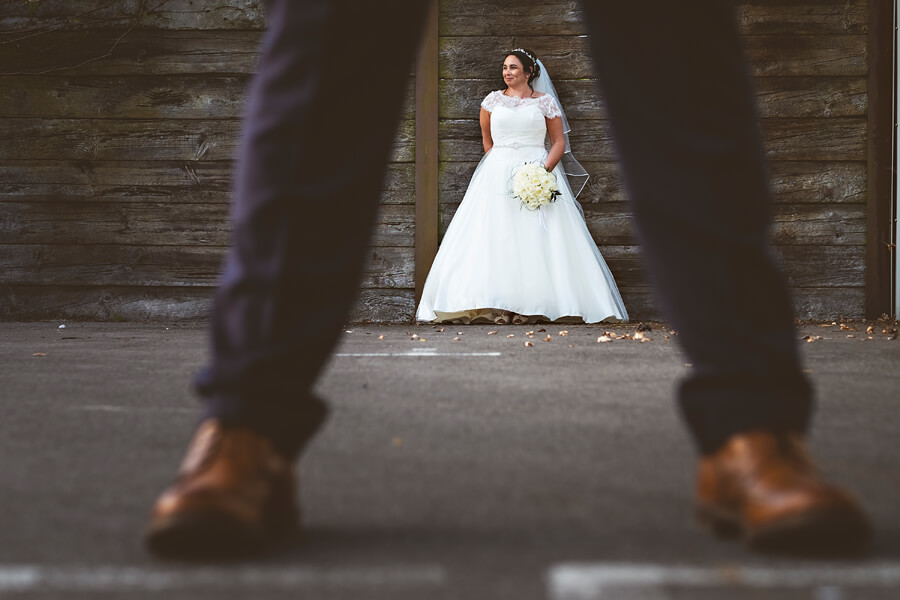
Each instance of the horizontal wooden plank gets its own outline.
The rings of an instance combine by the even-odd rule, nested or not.
[[[511,47],[522,46],[532,49],[547,66],[555,80],[582,79],[593,77],[588,39],[583,37],[537,35],[514,37],[443,37],[440,41],[440,77],[446,79],[474,79],[493,80],[496,76],[503,59],[502,53]],[[762,35],[744,37],[744,44],[752,76],[865,76],[867,72],[867,48],[865,35]]]
[[[69,119],[24,119],[0,119],[0,138],[8,142],[0,147],[0,160],[162,160],[167,161],[230,160],[236,155],[242,124],[239,119],[196,120]],[[415,121],[402,120],[395,136],[391,162],[410,162],[414,160]]]
[[[754,80],[760,117],[776,118],[865,116],[867,112],[867,80],[862,77],[759,77]],[[501,87],[498,80],[466,79],[440,80],[440,117],[446,119],[466,119],[477,118],[481,102],[488,93]],[[569,119],[608,119],[602,97],[594,80],[553,80]]]
[[[83,118],[175,119],[235,119],[244,117],[245,98],[251,77],[247,75],[226,75],[208,74],[81,76],[69,74],[40,76],[8,76],[3,78],[3,85],[7,92],[0,97],[0,117]],[[406,91],[404,118],[414,120],[414,78],[411,78]]]
[[[866,34],[868,30],[868,0],[791,0],[774,2],[770,0],[756,0],[739,4],[737,10],[738,21],[741,33],[749,35],[779,34],[804,35]]]
[[[245,75],[255,72],[260,33],[243,31],[142,31],[134,30],[119,41],[121,33],[116,31],[60,31],[32,37],[5,46],[0,58],[0,75],[58,73],[85,75],[158,75],[191,74]],[[536,35],[515,37],[441,37],[439,73],[443,79],[495,79],[504,53],[510,47],[523,46],[531,48],[545,63],[556,80],[593,78],[588,37]],[[760,35],[744,37],[744,42],[752,74],[770,76],[865,76],[867,69],[866,35]]]
[[[863,286],[843,288],[839,287],[825,288],[796,288],[791,291],[795,317],[802,320],[823,321],[831,321],[843,319],[859,319],[864,318],[865,290]]]
[[[746,54],[749,60],[751,73],[756,76],[865,76],[867,72],[867,35],[820,36],[816,35],[803,36],[797,35],[760,35],[743,37],[743,41]]]
[[[230,201],[231,193],[230,189],[233,166],[232,161],[193,161],[189,162],[141,161],[36,161],[0,161],[0,201],[29,202],[69,202],[86,201],[201,203],[220,203]],[[383,204],[413,204],[415,200],[414,177],[415,163],[391,163],[387,167],[381,198]]]
[[[812,245],[861,246],[865,244],[866,211],[864,205],[856,204],[809,204],[797,205],[775,205],[771,238],[773,243],[780,246],[795,245]],[[637,244],[628,205],[624,203],[583,204],[585,221],[595,241],[601,248],[605,246],[629,246]],[[456,204],[442,204],[440,234],[444,234],[458,207]]]
[[[196,2],[192,0],[153,0],[143,3],[138,0],[122,0],[115,2],[92,0],[38,0],[36,10],[30,11],[25,1],[7,1],[0,17],[0,31],[26,31],[41,27],[64,26],[91,29],[123,29],[134,25],[143,29],[207,29],[218,30],[241,29],[261,29],[265,27],[263,4],[260,0],[218,0],[214,2]]]
[[[215,288],[97,286],[21,285],[0,287],[0,321],[60,319],[102,321],[181,321],[208,318]],[[362,289],[358,296],[347,322],[411,322],[414,312],[414,291],[410,289]]]
[[[0,289],[0,321],[60,319],[99,321],[178,321],[206,318],[210,312],[214,287],[135,287],[96,285],[3,285]]]
[[[821,203],[866,203],[866,162],[771,161],[770,165],[771,185],[775,202],[782,204]],[[583,165],[590,175],[587,186],[579,197],[579,202],[586,204],[627,201],[627,195],[618,162],[592,162],[582,161]],[[466,192],[472,175],[478,163],[474,161],[460,162],[444,162],[440,164],[440,203],[456,204],[460,202]]]
[[[480,35],[507,35],[513,21],[517,31],[550,35],[579,35],[585,32],[579,3],[573,0],[521,0],[512,4],[500,1],[442,0],[440,4],[440,34],[457,36]],[[738,20],[743,34],[795,33],[812,34],[866,33],[867,15],[865,0],[807,0],[803,2],[748,2],[738,5]],[[220,0],[213,4],[196,3],[192,0],[155,0],[149,3],[137,27],[149,29],[182,29],[197,30],[262,29],[265,25],[265,17],[260,0]],[[22,31],[42,27],[67,25],[93,29],[124,28],[133,24],[139,8],[139,0],[121,0],[97,11],[97,0],[41,0],[37,11],[33,14],[23,2],[10,2],[0,17],[0,30]]]
[[[512,3],[499,1],[475,2],[468,0],[440,0],[439,32],[440,36],[493,36],[504,37],[509,36],[511,30],[523,35],[551,35],[574,36],[585,34],[586,30],[584,26],[580,3],[575,0],[521,0]]]
[[[206,287],[216,285],[225,249],[221,247],[189,246],[152,246],[78,245],[0,245],[0,262],[4,267],[0,272],[0,285],[88,285],[191,287]],[[360,287],[365,288],[413,288],[413,248],[370,248],[368,262]]]
[[[445,36],[507,36],[513,26],[519,35],[580,35],[586,32],[579,3],[572,0],[519,0],[514,3],[496,1],[442,0],[440,4],[440,35]],[[847,33],[864,34],[867,30],[867,8],[865,0],[837,0],[807,0],[803,2],[750,2],[739,4],[737,14],[741,33],[748,35],[771,34],[805,34],[828,35]]]
[[[25,286],[17,285],[0,288],[0,321],[59,319],[113,321],[177,321],[207,318],[214,288],[86,286]],[[806,320],[835,320],[843,318],[859,318],[863,317],[864,287],[838,288],[825,289],[807,288],[795,289],[792,294],[796,318]],[[412,290],[388,289],[363,289],[360,294],[347,322],[408,322],[412,320],[415,308]],[[657,308],[653,290],[645,286],[619,287],[632,321],[663,321],[667,317]]]
[[[864,301],[865,291],[863,287],[806,288],[797,288],[791,291],[795,317],[802,320],[821,321],[830,321],[842,319],[858,319],[864,316]],[[627,308],[631,322],[648,321],[666,321],[667,317],[658,306],[653,289],[646,286],[635,286],[633,287],[621,287],[620,291]]]
[[[2,78],[6,93],[0,99],[0,117],[81,118],[184,119],[234,119],[242,117],[246,91],[250,75],[162,75],[78,76],[68,74],[55,76],[12,76]]]
[[[861,161],[866,159],[867,122],[865,118],[847,118],[808,119],[761,119],[761,127],[765,154],[770,161],[779,160],[800,160],[804,161],[821,160],[846,161]]]
[[[776,161],[770,161],[769,168],[773,193],[776,202],[787,204],[810,203],[858,203],[862,204],[866,202],[867,178],[866,163],[862,161],[845,162],[809,161]]]
[[[858,161],[865,160],[867,123],[865,117],[821,119],[762,119],[763,140],[767,158],[771,160],[801,160]],[[439,148],[441,161],[468,161],[479,160],[483,154],[480,126],[477,120],[448,120],[441,120],[439,128],[440,133]],[[597,162],[616,160],[615,148],[608,121],[596,120],[572,120],[570,138],[573,151],[580,161]]]
[[[261,33],[253,31],[147,31],[135,30],[122,37],[123,32],[115,30],[98,31],[56,31],[26,38],[14,43],[4,45],[0,58],[0,75],[15,74],[71,73],[81,75],[153,75],[198,73],[224,75],[229,74],[245,75],[255,73]]]
[[[225,246],[230,242],[229,204],[147,203],[130,202],[126,203],[81,201],[69,202],[0,203],[0,238],[4,243],[27,244],[54,244],[73,245],[110,244],[144,246],[184,246],[188,245]],[[414,206],[408,204],[382,205],[378,212],[371,242],[372,246],[411,247],[414,243]]]

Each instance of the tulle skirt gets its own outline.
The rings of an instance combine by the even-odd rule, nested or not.
[[[479,320],[491,320],[504,311],[526,316],[531,320],[600,322],[605,321],[626,321],[628,316],[612,275],[589,232],[559,166],[555,170],[562,195],[555,202],[536,211],[529,211],[510,195],[510,179],[514,168],[528,162],[542,161],[547,155],[542,148],[495,148],[484,157],[475,171],[467,191],[444,237],[426,281],[416,316],[418,320],[468,323]]]

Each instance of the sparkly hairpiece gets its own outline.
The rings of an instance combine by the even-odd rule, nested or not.
[[[537,58],[532,54],[526,50],[522,48],[517,48],[510,51],[511,53],[516,52],[520,52],[524,54],[536,64],[537,62]]]

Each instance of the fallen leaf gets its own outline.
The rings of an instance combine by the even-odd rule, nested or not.
[[[459,341],[462,339],[458,337],[455,337],[454,339],[453,337],[453,341]]]
[[[849,334],[845,337],[850,338],[855,338],[856,336],[852,334]]]
[[[568,347],[570,348],[574,348],[574,345],[573,344],[569,344]]]
[[[525,343],[524,341],[524,346],[527,347],[532,347],[535,345],[530,341],[526,341]]]
[[[808,335],[803,338],[802,339],[809,343],[815,342],[815,341],[824,339],[821,337],[823,336],[816,336]]]
[[[425,342],[426,340],[426,338],[420,338],[419,341],[421,342]]]
[[[836,324],[834,323],[830,323],[832,324],[821,324],[818,326],[826,328],[832,327]]]
[[[694,367],[693,366],[693,364],[691,363],[684,363],[684,366],[688,368]]]
[[[568,336],[569,334],[568,330],[563,330],[558,333],[558,336],[565,337],[563,336]]]
[[[869,334],[873,334],[874,332],[874,326],[870,325],[867,328],[866,333]]]
[[[37,352],[32,354],[33,357],[43,357],[47,356],[47,353],[39,352]]]
[[[528,331],[524,334],[529,335],[534,335],[534,330],[530,330],[532,331]]]
[[[552,341],[552,336],[548,334],[547,336],[543,338],[543,341],[548,342]]]
[[[416,334],[413,334],[410,338],[411,340],[415,340],[419,338],[420,337]]]
[[[513,334],[509,334],[505,337],[510,338],[512,338],[516,336]]]
[[[457,335],[464,335],[464,332],[457,332]]]
[[[536,330],[541,333],[545,333],[546,331],[546,329],[544,328],[539,328],[541,329]]]
[[[487,335],[497,335],[495,334],[500,333],[496,330],[492,330],[494,331],[489,331]]]
[[[597,338],[597,343],[604,343],[611,342],[616,338],[605,335],[601,335],[601,336]]]
[[[443,327],[442,327],[437,331],[440,332],[444,332],[445,328]]]
[[[380,340],[384,340],[385,338],[385,336],[383,335],[379,335],[378,339]]]

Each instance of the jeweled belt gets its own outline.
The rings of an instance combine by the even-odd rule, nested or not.
[[[509,148],[518,150],[519,149],[528,147],[529,148],[537,148],[546,149],[543,144],[527,144],[514,142],[507,144],[495,144],[491,147],[496,148]]]

